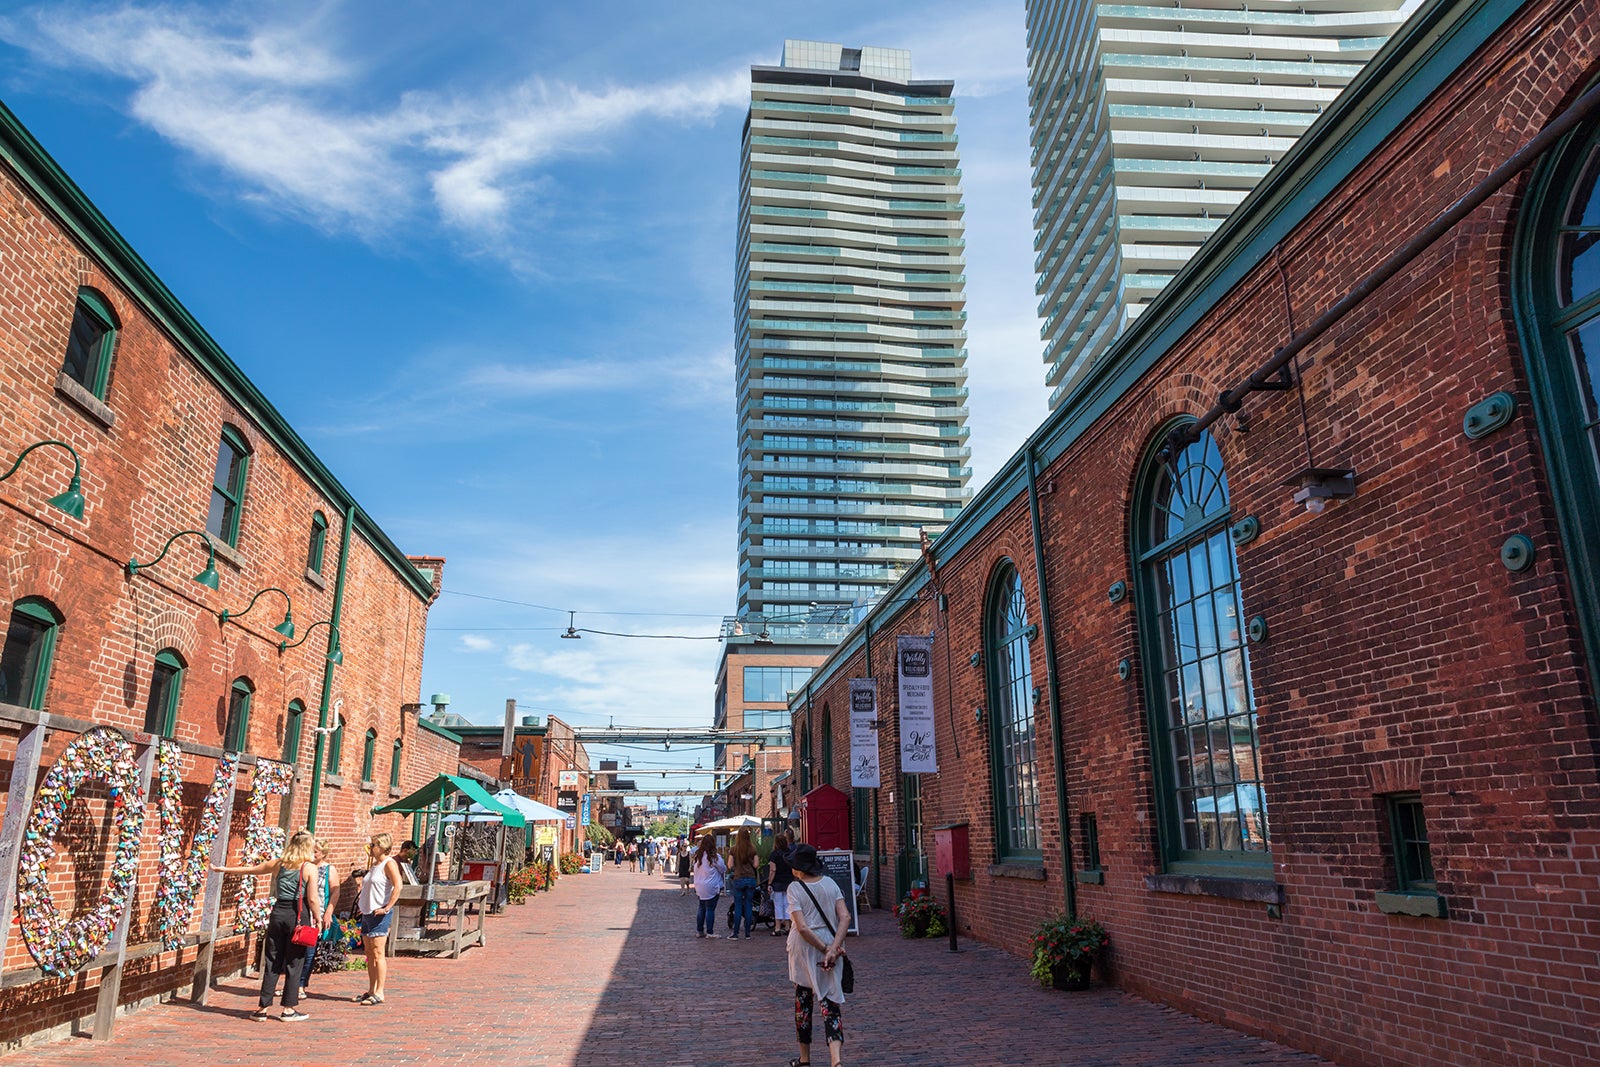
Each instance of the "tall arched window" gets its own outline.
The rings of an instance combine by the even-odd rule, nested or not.
[[[108,301],[100,294],[90,289],[79,289],[62,369],[63,374],[80,385],[97,399],[105,400],[117,335],[118,323]]]
[[[145,718],[145,731],[162,737],[171,738],[174,734],[186,665],[180,654],[175,649],[164,649],[155,656]]]
[[[812,759],[811,735],[808,718],[802,722],[800,734],[800,742],[798,750],[800,754],[799,767],[800,788],[801,796],[810,791],[812,780]]]
[[[1026,861],[1040,859],[1038,769],[1031,659],[1031,640],[1037,628],[1029,622],[1024,590],[1016,567],[1008,559],[998,568],[991,589],[985,626],[988,677],[994,808],[999,857]]]
[[[345,723],[342,716],[336,714],[335,726],[329,734],[326,761],[326,768],[328,775],[336,777],[340,775],[342,763],[342,746]]]
[[[250,709],[254,691],[253,684],[246,678],[235,679],[230,689],[223,745],[226,751],[241,752],[247,751]]]
[[[1551,475],[1570,576],[1592,665],[1600,671],[1600,123],[1592,122],[1574,132],[1542,163],[1533,181],[1517,242],[1516,267],[1511,271],[1519,327],[1539,429]]]
[[[39,710],[44,708],[57,637],[63,617],[47,600],[27,596],[14,602],[0,657],[0,702]]]
[[[1199,864],[1248,876],[1269,874],[1269,843],[1254,702],[1241,626],[1241,597],[1233,543],[1229,533],[1229,496],[1225,472],[1214,439],[1205,433],[1168,464],[1151,455],[1143,473],[1134,537],[1141,587],[1139,624],[1144,645],[1161,842],[1170,869]]]
[[[393,744],[389,786],[399,788],[402,763],[403,743],[400,739],[396,739]]]
[[[833,735],[831,711],[830,707],[826,703],[823,709],[821,750],[821,781],[826,784],[833,784]]]
[[[370,784],[373,780],[377,733],[375,729],[369,729],[366,733],[364,743],[361,770],[361,781],[365,784]]]
[[[283,745],[283,761],[290,764],[297,763],[301,741],[305,709],[304,704],[298,700],[294,700],[289,703],[286,712]]]
[[[323,570],[328,527],[327,519],[320,510],[313,514],[308,540],[307,571],[320,575]]]
[[[234,427],[224,424],[221,434],[206,529],[213,535],[231,547],[237,547],[242,509],[248,472],[250,453],[244,436]]]

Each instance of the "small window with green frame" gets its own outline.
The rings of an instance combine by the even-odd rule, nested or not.
[[[345,726],[342,716],[338,716],[336,725],[328,735],[328,743],[326,759],[326,771],[331,776],[339,776],[341,772],[342,760],[342,744]]]
[[[393,742],[389,784],[393,788],[398,788],[400,784],[403,750],[403,742],[398,738]]]
[[[166,738],[174,737],[182,688],[187,664],[175,649],[168,648],[156,653],[146,708],[144,728],[147,733]]]
[[[14,603],[0,658],[0,702],[37,710],[44,709],[58,635],[64,618],[47,600],[28,596]]]
[[[1420,795],[1413,793],[1388,795],[1387,804],[1397,891],[1405,893],[1433,893],[1437,891],[1423,805]]]
[[[309,536],[306,568],[309,572],[320,575],[323,570],[328,528],[328,521],[320,510],[313,514]]]
[[[254,692],[254,685],[246,678],[241,677],[233,682],[230,688],[223,746],[226,751],[243,753],[247,751],[250,713]]]
[[[365,735],[361,768],[361,783],[370,785],[373,781],[373,775],[377,737],[376,729],[369,729]]]
[[[95,290],[84,288],[78,294],[66,352],[61,370],[64,375],[81,386],[97,399],[105,400],[118,333],[118,323],[108,301]]]
[[[305,713],[305,704],[297,699],[289,702],[286,711],[283,738],[283,761],[292,765],[297,763],[301,742]]]
[[[243,436],[235,427],[224,425],[221,434],[206,527],[211,534],[231,547],[237,547],[250,458],[249,449]]]

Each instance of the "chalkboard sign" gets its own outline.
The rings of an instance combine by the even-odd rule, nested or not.
[[[851,917],[848,929],[850,933],[859,934],[857,903],[857,895],[854,888],[854,853],[848,850],[824,850],[817,853],[827,876],[837,885],[849,907]],[[834,916],[830,915],[828,920],[833,921]]]

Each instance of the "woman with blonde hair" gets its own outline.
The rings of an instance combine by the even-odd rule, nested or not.
[[[757,878],[757,866],[758,854],[754,846],[749,829],[741,827],[729,852],[729,872],[733,901],[728,939],[738,939],[742,920],[746,940],[751,937],[753,929],[753,906],[758,883]]]
[[[369,840],[369,868],[363,878],[357,904],[362,916],[360,922],[370,990],[355,999],[358,1004],[368,1006],[383,1004],[387,962],[385,951],[385,941],[391,925],[392,911],[400,892],[402,875],[396,860],[389,855],[393,842],[390,833],[375,833]]]
[[[313,860],[317,869],[317,877],[311,891],[321,902],[321,934],[317,942],[305,948],[305,957],[300,979],[302,997],[306,993],[319,945],[328,939],[330,928],[334,918],[332,905],[335,885],[339,881],[336,869],[328,859],[330,851],[328,844],[320,838],[314,841]]]
[[[264,960],[258,1010],[252,1016],[257,1019],[268,1019],[279,976],[286,975],[280,1019],[287,1022],[303,1021],[310,1017],[298,1009],[301,969],[305,961],[304,949],[289,942],[304,913],[309,912],[309,924],[321,927],[323,913],[320,895],[310,891],[318,875],[314,860],[314,838],[308,831],[297,831],[289,839],[280,857],[249,866],[212,865],[212,869],[223,874],[269,876],[273,878],[274,902],[264,937]]]

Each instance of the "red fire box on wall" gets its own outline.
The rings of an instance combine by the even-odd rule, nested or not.
[[[952,875],[958,879],[971,878],[971,867],[967,824],[959,823],[934,828],[935,850],[935,873],[941,877]]]
[[[850,797],[830,784],[822,784],[804,795],[801,803],[803,840],[819,850],[840,849],[848,850],[852,847],[850,831]]]

